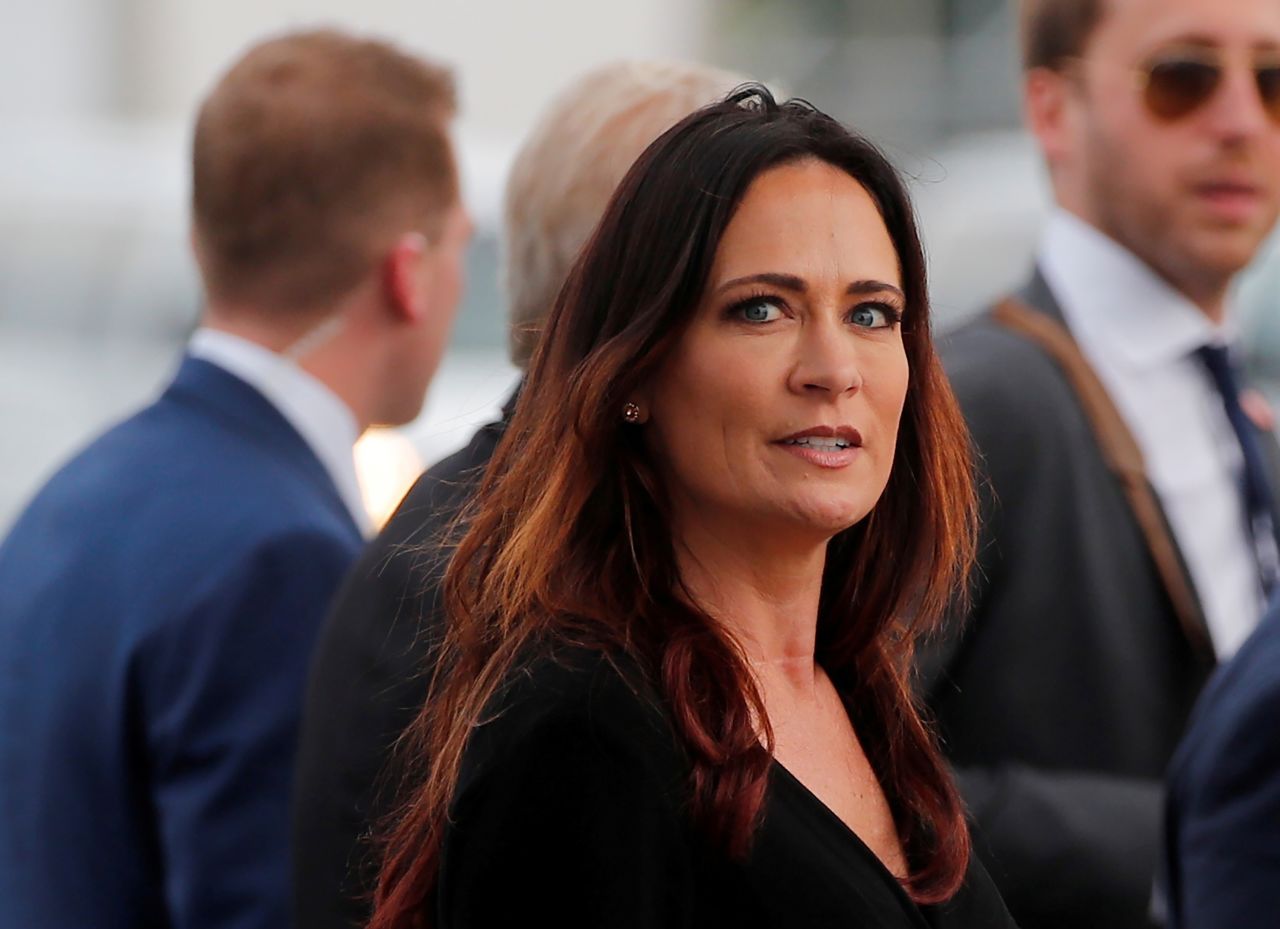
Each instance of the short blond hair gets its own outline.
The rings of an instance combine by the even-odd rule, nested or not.
[[[579,77],[550,104],[517,154],[505,191],[503,238],[503,280],[509,308],[509,351],[513,364],[525,368],[542,325],[573,262],[599,220],[612,193],[636,158],[652,141],[689,113],[722,97],[746,79],[738,75],[704,65],[653,61],[626,61],[600,67]]]
[[[259,43],[242,56],[219,81],[202,104],[196,121],[193,144],[193,226],[204,283],[211,299],[300,311],[333,301],[360,282],[399,233],[412,229],[434,234],[458,196],[458,178],[448,126],[457,106],[451,72],[377,40],[353,37],[330,29],[290,33]]]

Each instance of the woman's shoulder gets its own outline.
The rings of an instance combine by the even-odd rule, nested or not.
[[[609,764],[640,764],[662,778],[676,778],[683,769],[683,758],[656,686],[634,658],[621,652],[583,645],[559,643],[539,646],[513,669],[470,738],[459,783],[459,793],[496,772],[533,766],[550,775],[559,761],[579,763],[584,756]]]
[[[437,907],[443,925],[494,926],[553,920],[558,926],[679,926],[690,908],[692,853],[684,804],[686,777],[653,687],[631,661],[598,650],[559,648],[538,654],[512,674],[483,721],[472,733],[443,841]]]

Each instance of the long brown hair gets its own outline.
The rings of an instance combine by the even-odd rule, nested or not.
[[[749,86],[683,120],[653,143],[626,175],[562,291],[535,354],[515,415],[464,518],[465,529],[444,579],[448,625],[429,697],[405,744],[427,767],[388,840],[371,929],[426,926],[450,803],[469,734],[535,641],[585,641],[628,656],[649,673],[691,758],[691,816],[704,835],[731,855],[745,855],[761,812],[771,757],[754,720],[767,718],[747,665],[733,643],[681,590],[663,487],[639,431],[621,420],[622,405],[676,345],[702,295],[719,241],[750,183],[766,169],[803,158],[817,158],[850,173],[875,199],[900,258],[907,309],[901,326],[911,372],[895,460],[886,490],[868,517],[829,543],[818,618],[817,660],[841,687],[861,740],[889,799],[911,867],[908,887],[919,902],[944,901],[962,884],[970,846],[958,795],[910,693],[908,678],[913,642],[940,614],[972,560],[974,509],[966,431],[932,347],[923,255],[907,193],[892,167],[874,147],[802,101],[779,104],[762,87]]]

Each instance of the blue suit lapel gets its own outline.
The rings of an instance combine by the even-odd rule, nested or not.
[[[328,472],[304,439],[270,401],[251,385],[213,363],[186,355],[162,399],[188,406],[218,421],[246,440],[257,445],[291,466],[311,485],[330,508],[349,526],[356,537],[361,537],[360,531]]]

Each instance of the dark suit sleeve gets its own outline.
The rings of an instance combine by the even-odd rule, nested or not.
[[[437,925],[500,929],[515,925],[552,925],[569,929],[664,929],[687,925],[690,906],[688,852],[681,821],[661,780],[632,738],[606,731],[582,717],[562,717],[549,722],[499,760],[465,792],[445,842]]]
[[[1261,929],[1275,926],[1280,908],[1280,743],[1280,639],[1275,628],[1263,628],[1259,634],[1271,640],[1248,643],[1238,658],[1244,664],[1226,667],[1219,689],[1209,694],[1191,729],[1171,778],[1169,830],[1177,878],[1173,889],[1177,929]],[[1278,621],[1274,613],[1263,624]]]
[[[368,922],[377,871],[375,832],[393,809],[401,773],[393,762],[392,745],[415,716],[426,694],[432,645],[444,630],[438,585],[444,568],[440,538],[459,504],[450,491],[463,485],[451,473],[440,480],[430,473],[418,482],[379,536],[367,547],[338,592],[316,644],[304,706],[298,754],[293,823],[295,917],[298,925],[313,929],[350,929]]]
[[[1158,855],[1163,792],[1158,781],[1058,772],[1012,765],[957,770],[957,779],[975,825],[975,845],[1012,911],[1029,926],[1064,927],[1087,925],[1094,929],[1131,929],[1149,924],[1154,863]]]
[[[1093,929],[1133,929],[1149,925],[1155,866],[1159,859],[1163,788],[1157,777],[1129,777],[1107,772],[1006,762],[972,764],[967,758],[986,752],[995,756],[1002,726],[1038,727],[1063,745],[1085,744],[1090,735],[1077,720],[1070,733],[1056,730],[1052,714],[1037,719],[1030,690],[1043,707],[1074,699],[1069,691],[1047,699],[1034,671],[1052,662],[1057,673],[1069,656],[1025,652],[1026,639],[1009,636],[1014,626],[1037,625],[1051,641],[1065,639],[1090,598],[1055,588],[1064,569],[1065,543],[1056,534],[1063,520],[1078,524],[1086,516],[1070,511],[1091,488],[1053,484],[1060,477],[1071,480],[1068,464],[1044,461],[1057,455],[1070,427],[1056,418],[1057,407],[1043,404],[1045,361],[1005,333],[985,326],[959,334],[947,347],[948,371],[973,436],[980,508],[978,564],[971,579],[971,600],[955,609],[942,637],[923,646],[918,663],[920,691],[934,708],[969,700],[981,689],[990,708],[985,719],[967,718],[951,730],[941,709],[944,747],[956,761],[957,779],[974,825],[975,846],[1018,921],[1034,929],[1089,926]],[[979,658],[972,651],[979,640],[985,649]]]
[[[144,694],[154,807],[165,870],[165,893],[175,929],[276,929],[290,925],[289,802],[297,728],[307,664],[315,635],[334,587],[351,561],[353,541],[301,531],[264,542],[192,594],[189,607],[162,640],[152,643]]]
[[[1094,929],[1131,929],[1151,924],[1149,913],[1155,864],[1159,860],[1163,787],[1158,779],[1045,769],[1021,764],[958,767],[954,771],[974,828],[975,846],[1012,912],[1027,925],[1039,929],[1087,925]],[[981,611],[977,608],[972,614],[952,616],[944,636],[926,644],[917,660],[921,692],[935,695],[947,685],[948,671],[962,661],[964,637]],[[981,488],[983,524],[979,549],[989,555],[998,529],[999,514],[989,487]],[[987,594],[992,574],[1000,570],[982,555],[972,581],[971,607],[980,607]],[[1000,719],[990,719],[990,726],[1000,726]]]
[[[1019,763],[987,766],[959,765],[954,771],[974,829],[975,846],[1010,909],[1024,925],[1038,929],[1067,929],[1086,925],[1094,929],[1133,929],[1151,924],[1150,911],[1155,863],[1159,860],[1163,788],[1158,779],[1045,769]],[[949,634],[923,648],[919,663],[922,691],[935,694],[946,685],[947,671],[961,661],[963,637],[974,618],[957,616],[948,624]],[[974,581],[975,604],[980,604],[986,591],[987,570],[980,565]],[[989,725],[1000,726],[1000,719],[992,718]],[[992,527],[986,525],[983,534],[987,538]]]

